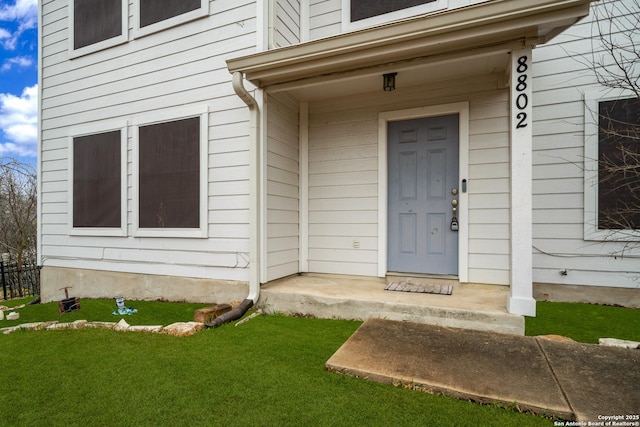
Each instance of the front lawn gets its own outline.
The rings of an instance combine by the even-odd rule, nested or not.
[[[527,336],[553,334],[566,336],[580,342],[591,343],[598,343],[598,338],[615,338],[634,341],[640,341],[640,309],[633,309],[620,307],[575,303],[537,302],[537,316],[533,318],[525,318]]]
[[[406,426],[424,425],[429,426],[550,426],[554,421],[544,418],[348,377],[324,371],[324,363],[362,323],[353,321],[268,316],[255,318],[237,327],[232,323],[183,339],[160,334],[89,329],[45,331],[20,331],[0,337],[0,367],[3,399],[0,408],[0,425],[15,426],[165,426],[227,425],[232,426]],[[640,310],[578,304],[538,303],[538,317],[526,319],[527,335],[557,334],[592,343],[603,336],[640,340]],[[52,320],[71,321],[78,319],[116,321],[123,317],[131,324],[166,324],[193,319],[193,312],[200,304],[128,301],[126,305],[138,308],[138,313],[130,316],[112,316],[115,300],[81,300],[82,311],[58,315],[57,303],[28,306],[19,310],[20,321],[0,321],[0,328],[18,323]],[[19,302],[13,301],[3,305],[14,306]]]
[[[255,318],[237,327],[232,323],[185,338],[138,332],[119,332],[92,329],[44,331],[19,331],[7,336],[0,335],[0,369],[3,387],[0,409],[0,425],[15,426],[287,426],[466,426],[489,425],[512,426],[550,426],[550,420],[517,412],[357,379],[325,371],[324,363],[359,326],[361,322],[268,316]],[[62,316],[62,320],[93,317],[89,310],[95,302],[82,300],[82,312]],[[131,302],[132,306],[157,313],[156,303]],[[25,320],[52,320],[47,318],[32,319],[29,310],[44,308],[30,306],[20,310]],[[162,324],[192,319],[193,307],[190,315],[163,322],[153,319],[151,323]],[[130,323],[140,324],[135,314],[125,318]],[[115,308],[115,302],[100,309],[101,313]],[[176,304],[176,312],[182,312],[188,305]],[[109,320],[111,314],[107,315],[95,320]],[[59,318],[55,307],[54,318]]]

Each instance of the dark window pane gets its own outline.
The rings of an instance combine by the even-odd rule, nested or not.
[[[630,98],[599,103],[599,131],[598,198],[598,229],[640,229],[640,99]]]
[[[351,0],[351,22],[353,22],[364,19],[407,8],[429,3],[436,1],[437,0]]]
[[[139,228],[199,228],[200,224],[199,212],[200,200],[200,149],[200,117],[139,127],[139,207]]]
[[[74,0],[74,50],[115,37],[122,35],[122,0]]]
[[[200,8],[201,4],[201,0],[140,0],[140,28],[144,27]]]
[[[121,139],[120,130],[98,134],[73,138],[73,227],[112,227],[119,228],[121,224]]]

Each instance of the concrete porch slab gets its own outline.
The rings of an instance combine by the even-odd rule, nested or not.
[[[389,281],[408,279],[404,277],[390,277],[386,278],[319,274],[303,274],[272,281],[263,286],[258,304],[266,313],[298,314],[323,318],[334,318],[364,320],[371,318],[378,318],[468,329],[489,331],[520,335],[524,335],[524,317],[508,313],[506,307],[509,290],[507,286],[501,286],[474,284],[462,284],[455,280],[435,278],[413,278],[417,280],[433,283],[447,283],[453,285],[452,295],[443,295],[388,291],[383,290]]]

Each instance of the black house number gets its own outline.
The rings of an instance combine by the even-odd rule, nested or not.
[[[527,72],[528,68],[528,56],[524,55],[517,59],[517,62],[516,73],[517,71],[515,88],[517,93],[515,100],[515,106],[518,111],[516,117],[518,121],[516,127],[518,129],[528,127],[527,118],[527,113],[523,111],[527,108],[529,100],[526,91],[528,84],[527,80],[528,76]]]

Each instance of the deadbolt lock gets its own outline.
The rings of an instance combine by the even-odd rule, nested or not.
[[[451,191],[451,194],[455,196],[456,195],[458,194],[458,190],[457,188],[453,188]]]

